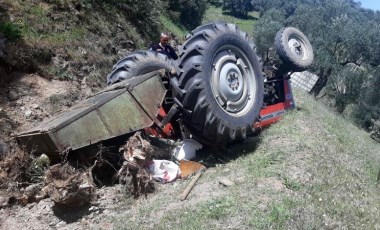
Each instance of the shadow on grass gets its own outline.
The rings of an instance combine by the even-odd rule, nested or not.
[[[89,210],[90,206],[89,205],[85,206],[75,207],[63,207],[54,205],[52,209],[54,213],[54,215],[58,217],[60,219],[69,224],[75,222],[79,220],[85,216],[89,215],[92,212],[90,211]]]
[[[251,15],[235,15],[231,12],[227,11],[223,11],[223,13],[221,14],[228,16],[229,16],[240,19],[247,20],[257,20],[260,18],[256,17],[255,17]]]
[[[214,167],[219,164],[226,164],[231,161],[235,160],[240,157],[244,156],[248,154],[252,154],[257,149],[261,142],[260,134],[256,133],[255,136],[250,137],[245,140],[235,141],[234,143],[228,144],[224,147],[220,146],[221,147],[204,147],[201,151],[197,152],[197,157],[196,161],[200,162],[207,167]]]

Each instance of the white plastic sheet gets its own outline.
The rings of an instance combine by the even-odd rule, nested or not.
[[[182,145],[179,146],[175,148],[173,152],[173,156],[176,160],[180,161],[181,160],[191,160],[195,158],[196,156],[196,151],[202,148],[203,147],[200,143],[193,139],[184,139]]]
[[[148,169],[153,175],[153,179],[160,182],[166,183],[171,182],[180,177],[180,170],[178,165],[171,161],[165,160],[151,160],[148,165]]]

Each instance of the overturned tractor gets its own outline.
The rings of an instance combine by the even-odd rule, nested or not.
[[[310,43],[302,32],[290,27],[280,30],[275,37],[276,50],[280,60],[260,60],[255,51],[255,46],[249,39],[247,33],[240,31],[235,25],[222,22],[217,22],[199,27],[187,35],[185,42],[179,51],[179,61],[173,61],[160,54],[148,51],[140,51],[129,54],[117,63],[107,78],[108,87],[84,101],[61,113],[33,129],[19,134],[17,139],[35,152],[54,156],[60,153],[78,149],[142,130],[149,134],[174,139],[190,136],[207,145],[221,145],[241,139],[277,121],[286,110],[294,107],[293,97],[290,85],[290,72],[302,71],[309,67],[313,60],[313,53]]]

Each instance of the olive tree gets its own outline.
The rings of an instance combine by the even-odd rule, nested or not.
[[[167,12],[170,18],[179,23],[185,26],[189,30],[193,29],[201,24],[202,20],[207,8],[208,0],[166,0],[167,8]]]
[[[231,12],[232,15],[238,17],[247,17],[249,11],[252,11],[253,9],[251,2],[251,0],[223,0],[222,8],[224,11],[228,11]]]

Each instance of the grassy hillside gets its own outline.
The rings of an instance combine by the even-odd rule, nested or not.
[[[255,12],[249,12],[248,15],[247,19],[240,19],[229,15],[223,12],[221,7],[216,7],[211,5],[205,14],[202,24],[211,23],[209,22],[216,21],[224,21],[238,25],[240,29],[250,34],[252,34],[253,28],[255,21],[258,17],[258,14]]]
[[[203,163],[210,167],[198,182],[186,201],[182,202],[177,198],[190,181],[178,182],[160,187],[157,193],[136,201],[127,198],[114,219],[104,221],[113,223],[117,228],[176,229],[219,229],[223,228],[240,229],[322,229],[380,229],[380,203],[379,188],[376,181],[380,166],[380,145],[369,138],[367,133],[361,130],[330,111],[323,105],[304,93],[296,92],[296,101],[298,108],[285,116],[282,121],[265,130],[258,136],[246,142],[233,145],[225,153],[204,156]],[[222,179],[228,179],[235,182],[234,186],[224,187],[217,182]]]

